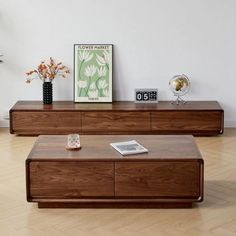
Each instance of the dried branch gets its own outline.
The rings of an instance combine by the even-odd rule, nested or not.
[[[56,77],[56,76],[65,78],[67,74],[68,74],[70,73],[69,69],[65,66],[62,65],[62,62],[60,62],[56,64],[52,57],[50,57],[49,63],[46,64],[45,61],[42,61],[37,67],[37,69],[32,70],[26,73],[26,74],[28,77],[26,80],[27,83],[29,83],[34,79],[39,79],[43,81],[43,82],[47,81],[51,81],[55,79]],[[31,78],[30,77],[34,75],[35,73],[37,76],[37,78]]]

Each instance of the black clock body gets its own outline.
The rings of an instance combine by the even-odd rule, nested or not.
[[[158,101],[158,89],[135,89],[135,102],[140,103],[157,103]]]

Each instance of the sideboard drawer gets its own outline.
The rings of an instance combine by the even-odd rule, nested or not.
[[[209,112],[199,111],[173,111],[167,112],[152,112],[151,115],[151,119],[152,121],[151,126],[153,131],[183,131],[181,132],[188,131],[211,131],[220,132],[222,129],[222,112],[220,111],[213,111]]]
[[[30,162],[28,169],[29,186],[30,192],[29,191],[30,198],[53,198],[66,199],[68,198],[73,199],[87,197],[110,197],[114,196],[114,164],[111,162],[52,162],[45,162],[42,161],[38,162]]]
[[[92,131],[96,131],[113,132],[111,131],[120,132],[126,132],[145,131],[150,131],[150,113],[148,112],[83,112],[82,119],[82,132]]]
[[[200,197],[201,191],[199,187],[202,185],[201,177],[201,163],[196,161],[184,162],[175,162],[168,161],[166,162],[131,162],[115,163],[115,197],[144,197],[167,198],[175,197],[176,198],[180,198],[189,197],[197,199]]]
[[[35,112],[27,111],[23,112],[23,111],[17,112],[19,111],[15,111],[11,113],[12,124],[12,128],[15,133],[20,134],[30,134],[34,135],[43,134],[64,134],[80,132],[81,128],[81,114],[73,112],[49,112],[45,111]]]

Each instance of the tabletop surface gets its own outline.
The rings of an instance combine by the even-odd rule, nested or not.
[[[132,101],[115,101],[111,103],[75,103],[72,101],[55,101],[51,104],[44,104],[40,101],[19,101],[12,107],[11,111],[71,111],[152,111],[161,110],[159,111],[178,110],[198,110],[205,111],[214,110],[221,111],[223,110],[220,105],[217,101],[188,101],[184,104],[178,105],[169,101],[160,101],[156,104],[152,103],[135,103]]]
[[[32,149],[26,161],[132,161],[160,161],[167,160],[186,161],[184,160],[202,161],[202,157],[195,142],[194,138],[190,135],[80,135],[81,149],[79,150],[66,150],[67,140],[67,135],[42,135],[39,136]],[[123,156],[109,145],[110,143],[130,141],[131,140],[135,140],[143,146],[148,149],[148,153],[139,154]]]

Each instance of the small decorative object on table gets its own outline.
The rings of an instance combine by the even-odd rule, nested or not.
[[[148,149],[147,149],[140,144],[135,140],[130,140],[130,141],[114,143],[110,143],[111,146],[117,151],[121,154],[124,155],[131,155],[136,154],[147,153],[148,151]]]
[[[62,65],[62,62],[56,63],[50,56],[50,61],[51,62],[47,63],[43,61],[38,65],[37,69],[32,70],[26,73],[28,77],[26,80],[27,83],[31,83],[30,82],[35,79],[39,79],[42,80],[43,84],[43,103],[46,104],[52,104],[53,98],[53,89],[52,82],[56,77],[60,77],[65,78],[67,74],[70,74],[69,70],[66,66]],[[35,75],[35,77],[31,76]]]
[[[158,103],[158,89],[135,89],[135,103]]]
[[[69,134],[67,137],[67,145],[66,149],[71,150],[76,150],[81,149],[80,138],[79,134]]]
[[[171,90],[177,98],[176,100],[171,103],[176,103],[177,105],[186,103],[187,102],[180,97],[183,96],[189,92],[190,88],[190,82],[187,76],[183,74],[181,75],[177,75],[172,78],[169,82],[169,86]]]

